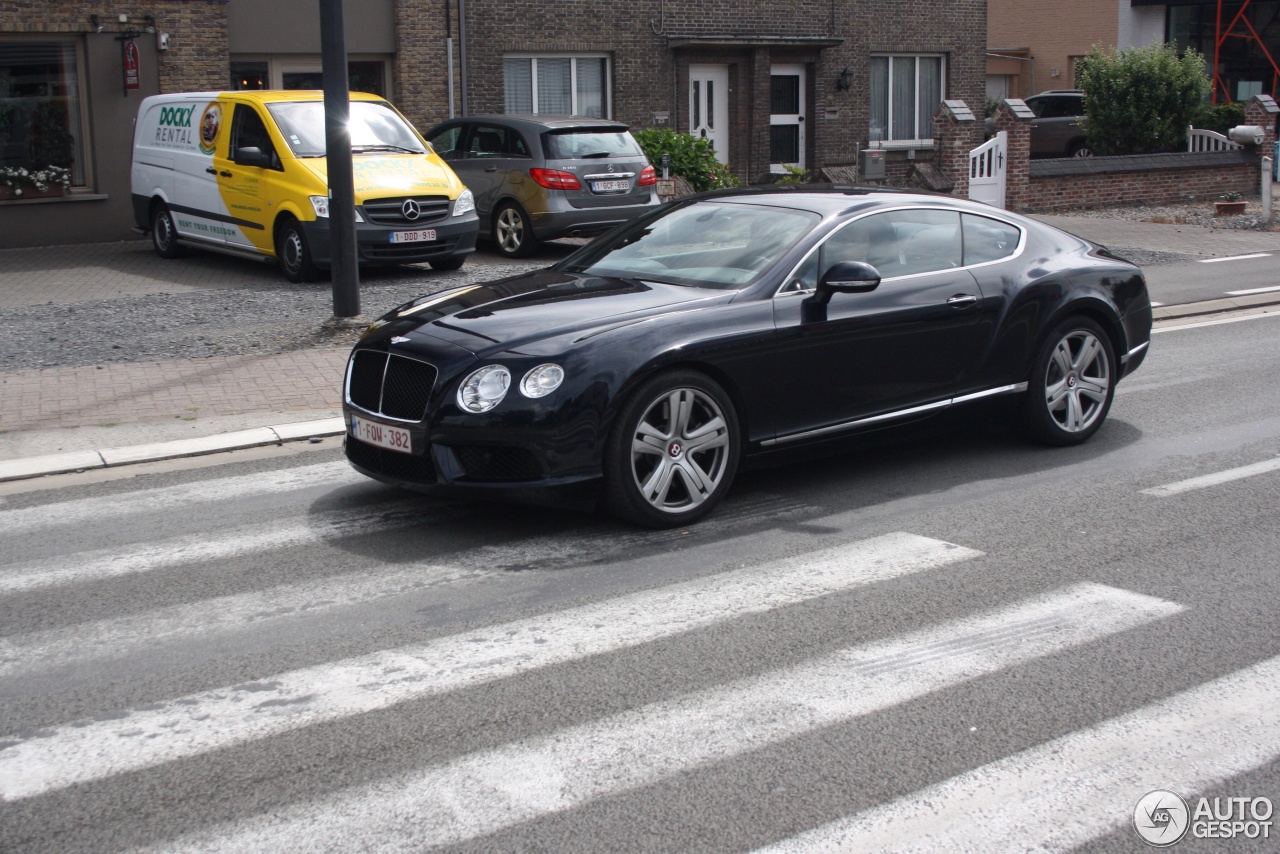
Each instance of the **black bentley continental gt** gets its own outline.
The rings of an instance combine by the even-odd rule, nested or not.
[[[739,467],[785,450],[920,419],[978,400],[1016,394],[1029,434],[1048,445],[1083,443],[1104,424],[1118,380],[1140,366],[1149,345],[1152,313],[1143,272],[1097,245],[1005,210],[948,197],[876,189],[800,186],[723,191],[683,199],[655,208],[544,270],[422,297],[384,315],[361,337],[350,357],[345,384],[346,455],[359,472],[407,488],[533,500],[596,498],[621,518],[650,527],[685,525],[705,515],[725,496]]]

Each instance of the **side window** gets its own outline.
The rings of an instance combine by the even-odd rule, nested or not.
[[[260,116],[252,106],[245,104],[236,104],[232,127],[231,148],[232,159],[235,160],[236,151],[245,148],[256,148],[269,157],[271,162],[271,168],[280,169],[280,164],[266,127]]]
[[[1006,223],[985,217],[969,214],[963,214],[964,265],[968,266],[1011,257],[1019,245],[1021,234],[1017,228]]]
[[[505,128],[480,125],[476,126],[471,136],[467,154],[468,158],[494,158],[506,156],[510,150],[508,144],[509,131]]]
[[[457,125],[442,130],[427,140],[438,155],[447,160],[457,156],[461,153],[457,151],[462,133],[462,125]]]
[[[898,240],[899,256],[899,266],[896,275],[910,275],[945,270],[961,266],[962,252],[960,217],[958,212],[942,211],[901,211],[884,215],[893,221]]]

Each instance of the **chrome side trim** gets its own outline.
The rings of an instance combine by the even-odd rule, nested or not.
[[[960,404],[976,400],[999,395],[1025,392],[1029,386],[1028,381],[1015,384],[1007,385],[953,398],[951,402],[954,404]]]
[[[954,404],[961,404],[984,398],[1006,394],[1025,392],[1029,385],[1026,381],[990,389],[950,399],[851,421],[762,441],[762,446],[772,446],[856,428],[861,426],[874,424],[947,408]]]
[[[1140,353],[1148,347],[1150,342],[1148,341],[1134,348],[1122,356],[1121,360],[1121,364],[1126,364],[1134,356]]]

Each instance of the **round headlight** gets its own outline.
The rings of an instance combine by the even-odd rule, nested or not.
[[[539,398],[547,395],[556,390],[564,380],[564,371],[559,365],[548,363],[533,368],[524,376],[520,388],[522,393],[528,398]]]
[[[491,365],[480,368],[468,375],[459,388],[457,395],[457,403],[462,409],[474,413],[484,413],[498,405],[504,397],[510,384],[511,378],[510,372],[502,365]]]

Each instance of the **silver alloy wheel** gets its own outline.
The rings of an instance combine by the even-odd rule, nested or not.
[[[729,461],[730,432],[721,408],[713,398],[699,389],[680,387],[665,392],[651,402],[638,422],[631,441],[631,469],[635,484],[643,500],[657,510],[667,513],[683,513],[699,506],[715,493],[724,478]]]
[[[521,213],[513,207],[507,206],[498,213],[495,223],[495,238],[500,248],[505,254],[514,255],[520,252],[525,242],[527,225]]]
[[[1049,415],[1060,429],[1068,433],[1079,433],[1089,429],[1105,412],[1112,380],[1110,360],[1106,346],[1094,333],[1087,329],[1076,328],[1070,331],[1059,341],[1048,359],[1044,393]]]

